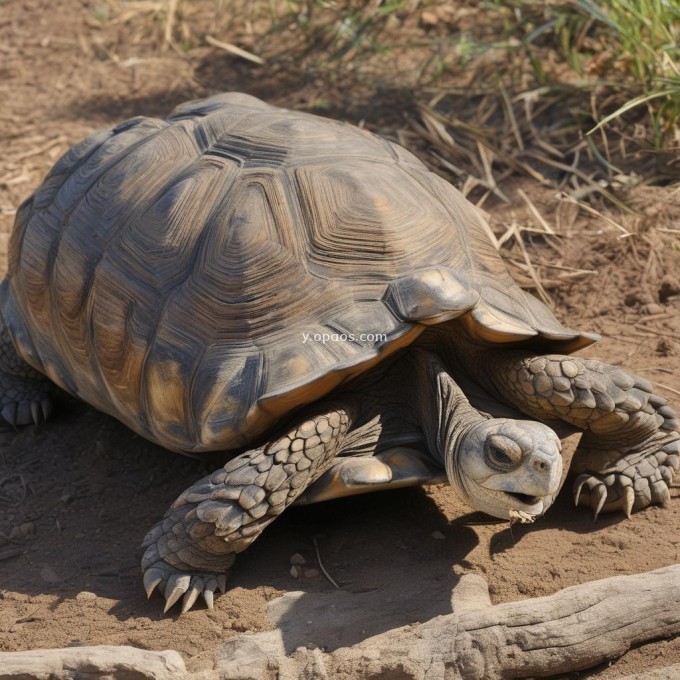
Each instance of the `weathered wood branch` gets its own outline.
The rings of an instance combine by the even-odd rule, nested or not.
[[[112,646],[77,647],[57,649],[38,649],[22,652],[0,653],[0,680],[69,680],[73,678],[93,680],[183,680],[187,677],[184,663],[178,652],[170,650],[161,652],[148,651],[127,646]]]
[[[620,656],[635,644],[680,634],[680,564],[639,575],[614,577],[567,588],[551,596],[491,606],[486,582],[479,576],[465,576],[454,591],[452,614],[437,617],[423,624],[402,627],[369,638],[358,644],[328,653],[300,648],[287,658],[282,650],[278,659],[273,637],[278,631],[263,634],[261,678],[269,678],[267,668],[285,669],[286,677],[312,679],[329,677],[362,680],[392,677],[417,680],[489,680],[548,676],[588,668]],[[253,669],[253,647],[258,635],[228,641],[218,662],[226,677],[242,677],[234,664],[241,643],[249,646],[249,668]]]
[[[545,677],[588,668],[624,654],[634,644],[680,634],[680,564],[639,575],[614,577],[567,588],[551,596],[491,606],[486,582],[479,576],[464,576],[453,592],[453,613],[434,618],[425,623],[393,629],[325,654],[320,648],[295,647],[301,642],[290,635],[291,628],[299,628],[301,612],[298,606],[309,594],[291,594],[280,599],[279,626],[276,630],[231,638],[219,649],[214,670],[188,674],[177,652],[148,652],[127,647],[89,647],[0,654],[0,679],[56,678],[66,680],[75,674],[95,678],[167,680],[328,680],[372,680],[394,678],[401,680],[509,680],[514,678]],[[366,611],[348,594],[334,603],[332,617],[346,625],[360,626]],[[633,676],[630,680],[666,680],[677,677],[678,666]]]

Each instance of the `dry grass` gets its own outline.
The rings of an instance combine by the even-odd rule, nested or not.
[[[680,140],[680,9],[666,0],[566,0],[544,4],[522,0],[472,5],[432,0],[166,0],[159,2],[110,0],[92,10],[99,21],[123,23],[135,41],[173,48],[190,62],[207,48],[223,51],[252,68],[253,81],[283,77],[301,82],[319,77],[323,83],[307,101],[309,108],[332,111],[340,88],[358,98],[388,92],[412,103],[401,140],[420,149],[442,173],[466,180],[465,189],[507,200],[501,185],[516,172],[594,206],[608,204],[626,212],[625,201],[619,197],[627,187],[642,182],[662,184],[677,181]]]
[[[625,239],[635,235],[634,207],[628,205],[628,189],[640,184],[668,184],[679,182],[680,111],[678,10],[665,0],[562,0],[545,3],[517,0],[473,4],[427,0],[103,0],[92,7],[92,22],[126,32],[126,43],[145,47],[144,59],[172,55],[190,70],[197,91],[208,93],[227,74],[237,71],[252,93],[282,104],[347,119],[392,137],[453,182],[480,207],[492,201],[525,206],[527,218],[512,220],[496,242],[521,282],[551,305],[551,290],[592,275],[593,271],[550,264],[560,260],[562,239],[573,234],[576,215],[593,217]],[[513,183],[520,175],[551,191],[554,203],[546,217],[526,194],[517,193]],[[539,240],[553,255],[546,260],[534,246]],[[569,213],[567,223],[552,225],[551,221]],[[122,67],[134,66],[129,58],[120,61]],[[107,58],[116,59],[115,51],[108,47]]]
[[[677,131],[678,96],[673,89],[678,72],[678,27],[675,22],[626,21],[624,6],[646,3],[644,11],[662,13],[671,5],[663,0],[616,0],[605,13],[594,0],[526,1],[471,3],[424,0],[98,0],[84,10],[93,41],[82,49],[135,79],[137,72],[176,72],[177,78],[163,81],[163,89],[197,97],[221,89],[244,89],[271,102],[349,120],[391,137],[413,151],[482,208],[495,204],[520,205],[524,213],[507,219],[508,232],[497,232],[497,242],[521,281],[549,303],[552,289],[592,275],[590,269],[560,269],[562,242],[576,232],[576,218],[592,217],[628,241],[636,232],[636,207],[629,204],[629,189],[639,184],[673,184],[680,178],[680,135]],[[46,162],[43,157],[64,151],[71,142],[56,136],[22,139],[19,161],[45,161],[34,170],[19,162],[0,171],[0,184],[9,190],[34,182]],[[518,176],[547,191],[551,206],[516,190]],[[0,216],[11,217],[15,204],[0,201]],[[551,257],[543,257],[537,243],[549,250]],[[131,106],[124,110],[132,116],[139,111]]]

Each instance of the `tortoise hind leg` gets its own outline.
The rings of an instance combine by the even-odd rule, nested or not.
[[[227,574],[235,559],[236,554],[246,549],[272,521],[301,495],[305,489],[326,471],[345,442],[353,420],[350,410],[343,406],[330,407],[262,447],[241,454],[209,476],[201,479],[180,495],[159,523],[146,536],[143,543],[145,550],[142,560],[144,584],[149,597],[155,588],[162,589],[166,599],[165,612],[183,596],[182,612],[190,609],[202,592],[208,607],[212,607],[214,591],[219,588],[224,592]]]
[[[42,422],[48,420],[52,410],[51,392],[53,391],[53,385],[45,376],[34,369],[20,358],[17,353],[8,331],[0,316],[0,412],[2,419],[13,426]]]
[[[559,355],[531,356],[510,351],[492,371],[495,390],[523,411],[539,419],[561,419],[585,431],[573,460],[572,469],[580,473],[574,484],[575,503],[592,507],[596,518],[600,511],[624,510],[628,517],[633,509],[641,509],[653,503],[666,504],[670,498],[669,487],[680,465],[680,435],[677,415],[664,398],[654,393],[652,383],[631,375],[619,368],[599,361]]]

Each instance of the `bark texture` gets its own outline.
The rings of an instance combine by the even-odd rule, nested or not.
[[[637,575],[614,577],[568,588],[550,596],[491,606],[486,582],[480,576],[464,576],[453,593],[453,613],[437,617],[425,623],[398,628],[372,637],[352,646],[325,653],[318,649],[285,649],[284,636],[278,648],[274,639],[278,631],[264,632],[260,651],[257,636],[243,636],[241,640],[260,660],[258,666],[259,678],[275,678],[280,669],[286,678],[313,680],[326,678],[359,680],[395,678],[401,680],[503,680],[515,678],[546,677],[588,668],[623,655],[632,645],[680,634],[680,564]],[[241,644],[237,638],[227,642],[230,653],[223,656],[218,665],[224,673],[222,677],[256,677],[240,673],[234,654]]]
[[[170,650],[159,652],[148,651],[127,646],[115,646],[91,646],[54,649],[40,649],[23,652],[0,653],[0,680],[69,680],[75,678],[86,680],[183,680],[186,676],[185,664],[178,652]]]

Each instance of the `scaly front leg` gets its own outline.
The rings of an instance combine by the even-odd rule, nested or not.
[[[143,545],[146,549],[142,561],[145,588],[149,597],[156,587],[162,588],[166,599],[165,612],[184,595],[182,611],[190,610],[201,592],[209,608],[213,606],[213,594],[218,588],[224,593],[228,572],[237,554],[250,545],[269,524],[327,469],[342,446],[353,420],[349,408],[329,406],[328,410],[307,420],[287,434],[262,447],[240,455],[212,474],[199,481],[181,494],[158,524],[145,537]]]

